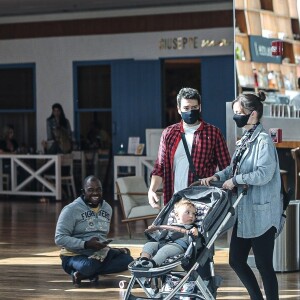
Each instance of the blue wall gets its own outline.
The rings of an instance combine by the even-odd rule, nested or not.
[[[162,77],[161,62],[158,60],[134,61],[136,60],[121,60],[112,62],[112,99],[113,139],[113,153],[117,152],[121,143],[123,143],[126,151],[128,143],[128,137],[133,136],[139,136],[142,143],[145,143],[145,128],[161,128],[162,124],[162,86],[161,88]],[[225,137],[226,135],[226,102],[233,100],[235,94],[234,79],[234,56],[201,57],[202,116],[204,120],[220,128]]]
[[[161,96],[161,75],[160,60],[154,60],[139,61],[133,60],[121,60],[112,62],[112,109],[113,135],[113,153],[117,152],[120,144],[123,143],[127,152],[128,137],[133,136],[139,136],[141,143],[145,143],[145,128],[161,128],[162,103]]]
[[[226,135],[226,105],[225,103],[233,100],[235,96],[235,89],[234,80],[235,76],[234,69],[234,56],[220,56],[216,57],[201,57],[201,70],[202,102],[202,115],[204,120],[220,128],[225,137]]]
[[[128,141],[128,137],[133,136],[139,136],[141,143],[145,143],[145,128],[162,128],[162,69],[160,60],[129,60],[118,60],[110,61],[111,66],[112,98],[112,113],[113,153],[116,154],[121,143],[124,144],[125,151],[127,151]],[[201,61],[201,74],[202,114],[204,120],[220,128],[225,136],[226,130],[226,110],[225,103],[234,99],[234,56],[220,56],[218,57],[200,57]]]

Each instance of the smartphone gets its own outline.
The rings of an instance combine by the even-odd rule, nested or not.
[[[106,245],[107,245],[113,241],[112,239],[108,239],[108,240],[101,242]]]

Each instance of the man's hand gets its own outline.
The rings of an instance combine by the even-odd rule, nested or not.
[[[88,241],[85,242],[85,249],[89,249],[100,250],[106,247],[107,245],[108,244],[99,242],[99,238],[95,237],[92,238]]]
[[[150,186],[148,192],[148,199],[149,203],[153,208],[157,208],[160,209],[160,202],[159,198],[156,193],[156,192],[158,189],[162,184],[162,177],[156,175],[152,175],[151,178]]]
[[[160,209],[160,205],[159,203],[160,201],[157,195],[154,191],[150,190],[148,192],[148,199],[149,203],[153,208],[157,208]]]

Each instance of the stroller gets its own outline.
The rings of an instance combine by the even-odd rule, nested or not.
[[[235,208],[243,196],[246,192],[246,188],[232,204],[232,191],[225,191],[217,186],[221,186],[221,182],[212,186],[191,186],[173,195],[170,201],[160,212],[152,224],[157,229],[166,229],[167,225],[172,223],[174,216],[174,204],[182,198],[186,198],[192,201],[196,207],[196,224],[198,228],[199,235],[196,239],[191,236],[189,245],[184,254],[169,258],[160,267],[146,268],[135,268],[136,260],[129,264],[128,268],[132,276],[126,289],[123,300],[160,299],[168,300],[173,299],[216,299],[216,292],[221,283],[222,277],[214,275],[213,260],[213,244],[218,236],[233,226],[234,222],[234,214]],[[207,280],[199,275],[198,268],[202,268],[209,259],[211,277]],[[141,287],[146,297],[138,297],[133,294],[133,288],[137,284]],[[151,240],[151,233],[146,232],[147,237]]]

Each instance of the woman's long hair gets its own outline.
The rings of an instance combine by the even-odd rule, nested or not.
[[[3,139],[7,139],[9,136],[10,131],[12,130],[14,133],[14,126],[9,124],[7,125],[5,125],[3,129]]]
[[[61,105],[62,104],[56,103],[52,105],[52,110],[53,112],[53,108],[54,110],[55,108],[60,110],[61,114],[60,115],[59,122],[60,126],[66,128],[66,130],[68,126],[64,111]],[[55,117],[52,112],[50,116],[49,119],[55,118]]]

